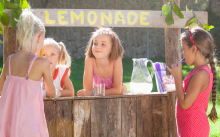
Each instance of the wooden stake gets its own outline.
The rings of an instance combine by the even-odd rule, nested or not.
[[[4,64],[7,58],[10,54],[13,54],[19,51],[20,49],[18,43],[16,41],[16,28],[14,29],[11,27],[4,27],[3,32],[4,36],[3,34],[3,64]]]

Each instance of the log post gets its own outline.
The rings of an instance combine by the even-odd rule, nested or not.
[[[166,65],[170,67],[171,67],[171,64],[174,64],[181,60],[181,56],[180,45],[179,41],[181,30],[180,28],[166,28],[164,29],[165,35],[165,55]],[[169,114],[168,121],[169,121],[168,126],[169,130],[168,137],[177,136],[177,130],[175,113],[176,97],[176,93],[174,92],[170,92],[172,93],[168,93],[168,116]],[[180,5],[180,0],[175,0],[176,3],[179,7]],[[165,73],[168,75],[170,75],[170,72],[168,71]],[[166,2],[166,0],[164,0],[164,5]]]
[[[165,35],[165,55],[166,65],[170,67],[171,67],[171,64],[174,64],[181,60],[181,54],[179,38],[180,38],[181,29],[179,28],[166,28],[164,29]],[[180,5],[180,0],[175,0],[176,3],[179,7]],[[167,71],[166,74],[169,75],[170,75],[170,72]],[[164,0],[164,3],[166,3],[166,0]]]
[[[3,64],[4,64],[6,60],[9,55],[17,52],[20,50],[19,47],[19,46],[16,40],[16,29],[17,31],[16,27],[14,30],[12,27],[4,27],[3,32]]]

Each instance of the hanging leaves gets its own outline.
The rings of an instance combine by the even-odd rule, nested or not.
[[[162,16],[167,16],[167,15],[171,10],[171,6],[170,2],[167,4],[163,5],[162,10]]]
[[[0,24],[1,23],[6,26],[8,27],[9,25],[10,19],[8,15],[4,12],[5,7],[7,7],[12,10],[11,15],[11,25],[14,29],[15,28],[17,24],[17,23],[16,19],[17,20],[19,19],[21,12],[22,14],[22,9],[30,8],[29,7],[29,3],[28,5],[27,0],[1,0],[0,5],[0,16],[1,20]],[[0,26],[0,32],[1,34],[2,32],[1,30],[4,28]]]
[[[17,13],[16,10],[12,10],[11,16],[12,15],[11,25],[14,29],[15,28],[17,23],[16,18],[18,21],[20,14]]]
[[[179,18],[183,19],[184,17],[184,16],[181,11],[180,7],[177,5],[176,5],[175,1],[171,0],[166,0],[167,4],[163,5],[162,7],[162,11],[161,15],[164,16],[166,16],[165,20],[169,26],[173,24],[174,24],[173,11]],[[215,27],[211,25],[210,26],[207,24],[202,24],[199,20],[196,15],[193,11],[194,10],[189,10],[186,4],[186,12],[193,12],[195,17],[194,17],[186,24],[185,29],[190,29],[194,27],[198,27],[200,26],[204,28],[205,30],[209,31]],[[196,5],[198,2],[198,0],[195,0]]]
[[[23,0],[22,3],[22,9],[30,8],[29,7],[29,5],[26,0]]]
[[[7,1],[5,1],[5,5],[9,8],[11,9],[16,8],[17,8],[21,5],[17,4],[11,3]]]
[[[8,27],[9,25],[9,16],[5,13],[3,12],[1,15],[1,20],[2,24]]]
[[[210,26],[207,24],[203,24],[203,28],[208,31],[209,31],[215,27],[211,25]]]
[[[192,11],[188,9],[187,4],[186,6],[186,12],[190,12]]]
[[[202,27],[207,31],[209,31],[215,27],[211,25],[210,26],[207,24],[202,24],[197,17],[194,11],[192,9],[191,11],[190,9],[191,13],[192,11],[195,17],[193,18],[186,24],[185,29],[191,29],[195,27]],[[188,9],[186,5],[186,10],[190,10]]]
[[[177,6],[175,2],[174,2],[173,6],[173,10],[176,15],[180,17],[178,18],[184,18],[184,16],[181,11],[181,9]]]
[[[177,4],[173,1],[169,2],[167,4],[163,5],[162,10],[162,16],[166,16],[165,20],[166,20],[167,23],[170,27],[170,25],[174,24],[173,12],[178,16],[181,18],[184,18],[184,16],[181,11],[181,9],[176,5]]]
[[[3,34],[3,30],[1,26],[0,27],[0,34]]]
[[[5,8],[3,1],[1,2],[0,3],[0,16],[2,14]]]
[[[173,14],[172,10],[171,10],[166,17],[166,19],[165,19],[167,23],[169,26],[173,24],[174,24]]]

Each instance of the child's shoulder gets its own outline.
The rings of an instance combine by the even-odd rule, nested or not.
[[[35,61],[36,65],[38,65],[39,63],[40,66],[45,67],[49,65],[50,67],[50,62],[47,58],[37,57]]]
[[[122,63],[122,59],[123,58],[119,57],[115,60],[114,59],[114,63],[117,64],[121,64]]]
[[[199,79],[209,79],[209,74],[206,70],[202,69],[197,70],[194,74],[194,77],[197,77]]]
[[[86,57],[85,59],[85,63],[88,64],[92,64],[94,59],[93,57]]]

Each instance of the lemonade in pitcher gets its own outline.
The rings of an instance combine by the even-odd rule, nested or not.
[[[152,65],[153,64],[152,61],[151,61],[146,58],[135,59],[134,57],[133,62],[133,70],[130,85],[131,94],[146,94],[151,93],[153,86],[152,78],[154,73],[153,68],[151,74],[148,69],[147,64],[149,61]]]

